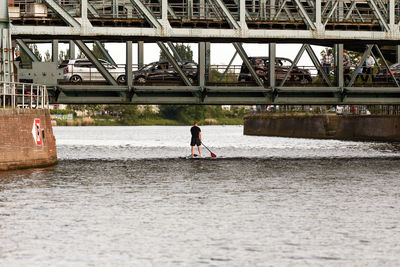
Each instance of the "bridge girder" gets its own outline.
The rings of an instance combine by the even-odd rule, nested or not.
[[[395,43],[400,40],[399,19],[396,9],[399,4],[397,0],[389,0],[379,5],[371,0],[358,0],[330,1],[316,0],[315,2],[302,0],[288,1],[276,1],[277,3],[268,5],[260,0],[260,5],[250,6],[243,0],[231,2],[220,0],[209,0],[202,6],[197,6],[187,14],[178,6],[166,0],[160,0],[161,5],[155,5],[141,0],[103,1],[103,7],[96,2],[80,1],[80,5],[72,2],[67,5],[59,5],[56,0],[44,0],[50,11],[46,19],[31,17],[27,14],[13,17],[11,27],[14,38],[59,39],[67,38],[84,40],[121,41],[135,41],[139,39],[145,41],[175,41],[246,42],[302,42],[328,44],[339,40],[343,43],[349,43],[354,42]],[[115,14],[111,17],[103,9],[111,9],[117,12],[127,6],[135,10],[135,14],[124,12]],[[75,15],[70,14],[82,8],[86,11]],[[240,27],[230,27],[231,24],[240,25]],[[268,10],[272,16],[266,16]],[[291,10],[284,13],[285,8]]]
[[[253,77],[257,86],[244,86],[208,85],[204,77],[206,75],[205,60],[201,57],[199,68],[201,76],[197,85],[191,85],[183,73],[179,75],[187,86],[139,86],[129,83],[125,86],[117,85],[107,71],[97,62],[97,67],[112,85],[60,85],[55,89],[52,100],[55,103],[89,103],[156,104],[166,103],[179,104],[319,104],[400,104],[400,92],[399,85],[395,78],[392,86],[382,88],[366,87],[353,87],[356,73],[348,84],[344,84],[342,67],[334,71],[336,76],[333,81],[324,73],[318,59],[309,44],[337,45],[337,51],[342,51],[344,45],[355,44],[363,46],[368,45],[362,60],[375,44],[396,44],[400,43],[399,17],[395,11],[399,1],[389,0],[383,6],[368,0],[323,1],[317,0],[273,1],[277,4],[267,6],[266,1],[260,1],[260,6],[246,6],[246,0],[234,1],[235,5],[223,0],[208,0],[199,6],[193,7],[193,1],[188,0],[188,9],[186,14],[167,0],[160,0],[161,8],[140,0],[104,1],[112,11],[112,17],[102,12],[95,2],[83,0],[75,8],[81,11],[74,15],[70,6],[62,6],[55,0],[43,0],[51,10],[45,20],[44,25],[37,24],[39,19],[24,17],[13,19],[11,29],[13,38],[36,40],[53,39],[61,39],[74,40],[85,48],[82,41],[123,42],[140,41],[157,42],[168,56],[170,62],[175,63],[177,57],[171,42],[214,42],[233,43]],[[302,53],[306,50],[327,86],[318,87],[306,86],[292,87],[284,85],[290,71],[278,87],[274,71],[270,71],[268,78],[270,84],[263,84],[247,59],[247,55],[241,46],[241,42],[250,43],[270,43],[270,57],[275,58],[274,43],[305,43],[290,70],[296,65]],[[114,5],[119,2],[129,6],[132,12],[125,14],[119,14],[120,7]],[[204,56],[204,45],[199,45],[199,53]],[[373,10],[373,14],[364,11],[365,5]],[[164,42],[168,43],[173,53],[169,52]],[[379,56],[384,57],[376,46]],[[108,25],[99,27],[99,23]],[[91,54],[87,48],[86,54]],[[139,51],[143,51],[139,44]]]

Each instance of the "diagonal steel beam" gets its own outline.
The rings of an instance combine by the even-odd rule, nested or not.
[[[16,41],[19,46],[28,56],[32,62],[40,62],[39,58],[35,55],[26,43],[21,39],[16,39]]]
[[[317,69],[321,75],[323,79],[328,85],[328,86],[332,87],[333,86],[329,78],[323,69],[318,59],[313,50],[309,44],[305,44],[307,53],[308,53],[314,65]]]
[[[114,65],[116,65],[116,63],[108,52],[105,48],[103,44],[99,41],[95,40],[97,41],[94,41],[94,42],[100,50],[101,53],[106,57],[107,61]]]
[[[218,81],[219,82],[221,82],[225,76],[233,62],[236,57],[238,53],[236,50],[235,52],[229,63],[224,71],[224,72],[221,77]]]
[[[192,86],[191,82],[189,80],[183,71],[181,67],[170,52],[163,42],[159,41],[157,43],[160,48],[165,55],[167,56],[168,60],[173,66],[175,70],[176,70],[178,74],[182,79],[186,86]]]
[[[103,77],[105,78],[107,82],[108,82],[112,85],[118,85],[117,81],[114,78],[100,62],[98,59],[86,45],[83,41],[79,40],[74,40],[75,43],[79,48],[95,66]]]
[[[379,56],[382,60],[385,66],[385,67],[391,76],[391,77],[395,83],[397,87],[400,87],[400,86],[397,80],[394,76],[394,75],[390,69],[390,68],[383,54],[378,46],[378,45],[375,44],[375,48],[379,55]]]
[[[246,7],[245,9],[245,16],[248,20],[252,20],[252,18],[250,14],[247,9]],[[240,6],[240,1],[238,0],[234,0],[235,4],[238,8],[239,10]]]
[[[173,43],[170,41],[167,42],[167,43],[169,47],[173,53],[174,57],[179,61],[182,61],[182,59]]]
[[[349,19],[352,14],[353,11],[356,6],[357,2],[354,0],[351,2],[351,4],[347,12],[347,14],[346,14],[344,19],[347,20]]]
[[[246,66],[250,72],[253,78],[259,86],[264,86],[263,82],[258,76],[254,68],[251,64],[248,58],[247,54],[242,46],[242,44],[237,42],[233,42],[233,45],[243,61],[243,62]],[[241,27],[233,17],[225,5],[221,0],[214,0],[220,8],[225,15],[226,18],[231,27],[235,29],[240,29]]]
[[[161,29],[162,27],[161,25],[156,18],[152,13],[141,1],[142,0],[130,0],[131,2],[134,6],[145,18],[152,26],[158,29]]]
[[[337,0],[332,7],[329,13],[328,14],[326,19],[324,23],[323,24],[325,27],[328,22],[330,18],[333,14],[337,8],[339,4],[339,3]]]
[[[233,42],[233,45],[243,61],[247,68],[250,72],[253,78],[256,82],[258,86],[262,87],[264,86],[263,82],[258,76],[254,68],[248,59],[247,53],[245,51],[241,43]]]
[[[101,16],[100,15],[96,9],[94,8],[92,4],[91,5],[89,1],[87,4],[87,6],[89,11],[93,16],[97,18]]]
[[[171,8],[168,4],[167,9],[168,13],[174,18],[172,19],[178,19],[178,17],[174,11],[173,8]],[[161,7],[162,3],[162,0],[158,0],[158,1]]]
[[[365,62],[368,55],[369,54],[370,54],[373,47],[373,45],[367,45],[366,50],[365,50],[360,63],[358,65],[356,69],[354,70],[350,80],[346,87],[351,87],[355,81],[357,77],[360,70]]]
[[[59,4],[53,0],[43,0],[47,5],[49,7],[58,15],[59,15],[62,20],[63,20],[68,24],[73,27],[79,27],[81,26],[79,22],[76,20],[65,10]]]
[[[374,0],[367,0],[368,2],[368,3],[374,12],[376,17],[377,17],[381,25],[386,31],[390,31],[390,29],[384,17],[380,11]]]
[[[228,9],[222,1],[223,0],[214,0],[215,2],[219,7],[222,11],[230,25],[234,28],[237,29],[241,28],[240,27],[236,20],[232,15]]]
[[[276,20],[279,16],[282,11],[286,5],[286,4],[288,1],[289,0],[284,0],[281,4],[277,12],[273,18],[273,20]]]
[[[294,0],[294,1],[299,9],[300,13],[302,16],[305,23],[313,30],[317,29],[314,23],[310,18],[307,12],[302,4],[300,0]]]
[[[298,63],[301,57],[306,49],[306,44],[303,44],[301,48],[295,58],[292,65],[290,67],[284,77],[280,84],[280,87],[283,87],[284,85],[284,84],[291,73],[291,72],[293,69]]]

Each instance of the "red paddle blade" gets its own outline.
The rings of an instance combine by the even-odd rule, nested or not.
[[[212,152],[210,152],[212,158],[213,156],[213,158],[217,156]]]

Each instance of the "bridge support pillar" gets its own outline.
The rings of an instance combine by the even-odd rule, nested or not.
[[[1,1],[2,7],[0,13],[0,81],[13,82],[14,80],[13,69],[13,52],[11,40],[11,34],[9,26],[8,7],[8,1]]]

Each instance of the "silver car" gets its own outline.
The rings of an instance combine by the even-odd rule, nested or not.
[[[64,80],[67,80],[73,83],[78,83],[92,81],[105,81],[105,79],[100,73],[97,69],[94,64],[87,59],[71,59],[69,60],[64,60],[59,67],[64,69]],[[125,84],[126,82],[125,68],[121,68],[106,61],[99,58],[100,63],[104,66],[117,81],[120,84]]]

